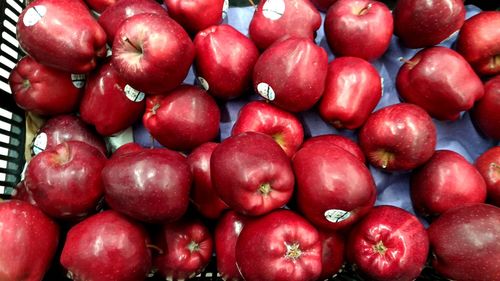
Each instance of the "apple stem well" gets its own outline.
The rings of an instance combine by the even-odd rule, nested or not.
[[[198,252],[200,249],[200,247],[198,243],[192,240],[192,242],[191,240],[187,247],[191,253],[196,252]]]
[[[264,195],[268,195],[270,193],[271,189],[271,185],[269,183],[265,183],[260,185],[258,190],[259,190],[260,193]]]
[[[123,41],[127,43],[135,49],[137,50],[137,52],[142,54],[142,48],[137,46],[131,42],[129,38],[127,37],[125,37],[121,39],[123,40]]]
[[[386,248],[382,241],[377,242],[373,247],[373,250],[381,255],[384,255],[386,253],[387,249],[387,246]]]
[[[302,254],[299,243],[296,242],[292,244],[289,244],[285,242],[285,245],[287,250],[285,256],[286,258],[291,259],[298,259],[301,255]]]

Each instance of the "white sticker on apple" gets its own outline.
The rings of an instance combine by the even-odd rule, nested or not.
[[[75,87],[80,89],[81,88],[85,85],[86,78],[85,74],[71,74],[71,78],[72,82]]]
[[[124,88],[124,90],[126,97],[130,100],[134,102],[140,102],[145,99],[145,94],[135,89],[129,85],[127,84]]]
[[[350,212],[338,209],[330,209],[325,212],[324,215],[327,220],[334,223],[338,223],[343,221],[347,219],[351,216],[351,213]]]
[[[43,132],[39,134],[38,134],[34,140],[33,142],[32,149],[33,155],[36,155],[40,153],[46,149],[48,140],[47,135],[47,134]]]
[[[24,15],[23,20],[24,25],[28,27],[32,26],[39,22],[45,15],[47,11],[47,8],[43,5],[38,5],[28,9]]]
[[[207,80],[200,76],[198,76],[197,79],[199,83],[205,91],[208,91],[209,89],[209,84]]]
[[[277,20],[282,17],[285,11],[285,4],[284,0],[267,0],[264,4],[262,10],[263,16],[271,20]]]
[[[229,7],[229,0],[224,0],[222,12],[222,19],[224,20],[227,16],[228,11]]]
[[[265,83],[262,82],[257,85],[257,90],[260,95],[266,99],[272,101],[275,99],[275,93],[271,86],[269,84]]]

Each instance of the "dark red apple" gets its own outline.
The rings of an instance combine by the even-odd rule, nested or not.
[[[162,277],[164,277],[169,280],[185,280],[193,277],[204,269],[212,258],[213,240],[207,227],[199,220],[185,219],[174,223],[166,224],[162,227],[155,240],[155,246],[159,247],[164,252],[154,258],[153,263]]]
[[[168,15],[179,23],[188,33],[195,34],[200,31],[211,26],[219,24],[223,19],[223,14],[225,2],[226,0],[212,0],[208,1],[204,0],[193,0],[189,1],[179,0],[163,0],[168,10]]]
[[[318,227],[328,230],[346,229],[368,213],[374,204],[376,197],[376,186],[368,168],[354,156],[342,148],[323,142],[318,142],[302,148],[295,154],[292,160],[297,183],[296,197],[299,209],[309,221]]]
[[[488,281],[500,279],[500,265],[498,261],[500,258],[500,226],[500,209],[491,205],[481,204],[474,204],[457,208],[446,212],[430,225],[428,232],[432,253],[432,267],[445,278],[462,281]]]
[[[149,238],[145,230],[140,225],[115,211],[109,210],[90,217],[71,228],[68,233],[60,259],[61,264],[68,270],[68,275],[71,279],[76,280],[109,281],[109,280],[132,281],[145,280],[151,266],[151,254],[148,248]]]
[[[304,148],[308,146],[312,146],[318,143],[323,143],[328,146],[337,146],[345,150],[350,153],[362,162],[365,163],[366,159],[361,149],[358,144],[354,141],[346,137],[339,135],[329,134],[321,135],[309,138],[302,144],[301,148]]]
[[[174,150],[189,151],[206,142],[211,141],[216,138],[219,132],[220,111],[214,99],[202,89],[198,87],[189,85],[182,85],[165,95],[152,96],[147,98],[146,111],[143,117],[143,123],[146,128],[154,139],[164,146]]]
[[[276,280],[302,281],[317,280],[321,272],[322,244],[317,230],[303,218],[289,210],[278,210],[246,223],[238,238],[236,246],[236,259],[239,270],[246,281]]]
[[[111,208],[138,220],[153,223],[174,221],[180,218],[186,212],[189,202],[189,192],[192,181],[190,170],[185,157],[177,152],[162,148],[160,149],[145,149],[122,154],[109,160],[102,172],[102,180],[104,185],[105,199]]]
[[[129,142],[131,143],[127,143],[117,148],[115,151],[111,156],[111,158],[118,158],[124,155],[141,151],[145,149],[140,145],[139,144],[134,142]]]
[[[47,214],[55,218],[66,219],[76,219],[84,217],[94,212],[103,194],[103,187],[101,179],[101,172],[106,161],[105,156],[97,149],[83,142],[77,141],[68,141],[46,150],[38,154],[29,162],[26,172],[25,182],[28,192],[32,194],[34,200],[39,208]]]
[[[17,25],[17,38],[21,47],[39,63],[71,73],[84,73],[92,70],[96,65],[98,57],[104,57],[106,53],[106,35],[104,31],[90,13],[83,1],[49,0],[35,0],[25,8],[19,17]]]
[[[26,56],[20,60],[9,76],[9,82],[14,99],[17,105],[23,110],[46,116],[62,114],[73,112],[77,107],[82,92],[80,83],[73,82],[72,78],[77,78],[77,76],[37,63],[33,58]]]
[[[294,186],[294,176],[289,158],[277,143],[269,136],[261,133],[251,132],[247,132],[227,138],[213,151],[210,163],[212,182],[216,191],[224,202],[234,210],[240,213],[253,216],[262,215],[285,205],[291,197]]]
[[[493,139],[500,140],[500,75],[498,75],[493,78],[484,84],[484,94],[483,98],[476,102],[471,115],[472,119],[478,128],[482,133],[488,137]]]
[[[223,99],[231,99],[242,95],[246,90],[251,88],[251,81],[253,68],[259,56],[259,51],[251,40],[230,25],[223,24],[223,25],[212,26],[199,32],[194,39],[194,44],[196,51],[196,58],[195,62],[198,80],[204,89],[210,94],[215,97]]]
[[[17,200],[6,201],[0,202],[0,235],[1,239],[0,248],[0,280],[42,280],[45,274],[49,268],[57,248],[59,236],[59,229],[56,223],[43,214],[39,209],[25,202]]]
[[[302,125],[296,116],[288,112],[262,101],[255,101],[245,104],[240,110],[237,119],[233,126],[231,134],[233,135],[237,135],[241,133],[250,131],[263,133],[269,135],[276,141],[289,157],[292,157],[293,155],[302,143],[304,138],[304,133]]]
[[[116,3],[120,1],[121,0],[85,0],[85,1],[90,8],[98,13],[102,13],[103,12],[109,7],[116,4]]]
[[[311,0],[311,3],[313,3],[319,11],[323,12],[327,12],[327,11],[331,5],[332,5],[338,0]]]
[[[484,11],[468,19],[463,25],[459,33],[456,45],[457,50],[474,68],[479,74],[488,75],[495,75],[500,74],[500,44],[498,44],[500,37],[500,30],[498,27],[500,24],[500,11]]]
[[[500,206],[500,146],[496,146],[489,149],[477,158],[475,164],[476,167],[484,179],[486,183],[487,191],[487,195],[490,202],[496,206]]]
[[[319,114],[326,122],[331,124],[338,129],[346,129],[353,130],[362,126],[376,106],[382,96],[382,87],[381,78],[376,69],[369,63],[362,59],[354,57],[342,57],[334,60],[329,64],[325,88],[322,98],[319,104]]]
[[[402,281],[413,281],[419,276],[426,262],[429,250],[429,240],[425,229],[421,222],[412,214],[400,208],[386,205],[373,208],[370,212],[350,233],[347,246],[347,254],[349,261],[355,265],[358,270],[370,280],[379,281],[395,280]]]
[[[135,89],[148,94],[157,94],[164,93],[173,89],[182,83],[186,76],[193,61],[195,53],[194,46],[187,33],[172,19],[165,15],[151,14],[138,14],[124,21],[116,32],[113,44],[111,62],[125,82]]]
[[[211,178],[210,161],[212,153],[218,145],[217,143],[208,142],[199,146],[190,153],[187,159],[188,163],[190,166],[193,177],[193,184],[190,196],[193,204],[204,217],[212,219],[216,219],[221,216],[223,211],[229,208],[220,198],[214,189]]]
[[[12,195],[12,199],[14,199],[27,202],[34,206],[36,206],[37,205],[33,198],[32,194],[29,193],[24,182],[24,180],[21,180],[16,186],[15,191]]]
[[[401,103],[385,107],[373,113],[359,132],[359,140],[361,148],[371,164],[377,168],[389,171],[411,170],[423,164],[432,157],[436,146],[436,128],[430,116],[421,107],[411,104]]]
[[[340,234],[336,232],[329,232],[319,231],[320,238],[322,242],[322,271],[320,276],[317,280],[325,280],[334,276],[339,272],[344,263],[345,259],[345,244],[344,237]]]
[[[421,107],[428,112],[431,116],[440,120],[455,120],[459,118],[462,111],[466,111],[472,108],[475,101],[479,100],[484,94],[483,86],[481,81],[467,62],[461,55],[448,48],[439,46],[425,49],[419,52],[411,59],[405,62],[401,67],[397,75],[396,86],[401,97],[407,102],[415,104]]]
[[[398,0],[393,11],[394,21],[394,34],[399,37],[405,46],[411,48],[420,48],[433,46],[438,44],[460,29],[464,23],[466,11],[462,0],[435,0],[431,1],[421,0]]]
[[[391,41],[393,30],[393,20],[391,12],[385,4],[381,2],[372,0],[338,0],[329,8],[325,19],[324,28],[327,41],[333,53],[337,56],[347,56],[358,57],[369,61],[374,60],[382,56],[388,48]]]
[[[327,55],[324,49],[316,45],[310,39],[300,38],[290,38],[283,41],[278,42],[266,50],[259,58],[254,68],[253,77],[253,85],[255,92],[259,94],[267,100],[276,105],[288,111],[295,112],[304,111],[313,107],[315,103],[319,100],[323,92],[328,65],[328,60]]]

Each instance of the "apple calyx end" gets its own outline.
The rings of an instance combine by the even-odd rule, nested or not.
[[[387,247],[382,243],[384,242],[380,241],[378,243],[373,246],[373,250],[377,253],[381,255],[384,255],[387,251]]]
[[[155,245],[151,244],[147,244],[146,247],[149,249],[156,250],[160,255],[164,254],[163,248],[162,250],[160,247],[159,247]]]
[[[264,183],[260,185],[258,191],[263,195],[268,195],[271,191],[271,185],[268,183]]]
[[[27,79],[23,79],[22,84],[22,88],[25,90],[29,90],[27,89],[31,88],[31,82]]]
[[[189,244],[187,246],[188,249],[191,253],[200,251],[200,247],[199,243],[195,242],[196,241],[191,240]]]
[[[285,242],[286,250],[285,258],[295,260],[299,258],[302,254],[302,252],[300,248],[300,245],[296,242],[292,244],[289,244]]]

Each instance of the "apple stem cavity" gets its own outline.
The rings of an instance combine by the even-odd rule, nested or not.
[[[187,247],[191,253],[196,252],[198,252],[200,249],[200,247],[198,243],[192,240],[192,242],[191,240]]]
[[[160,255],[164,254],[163,248],[162,250],[160,247],[159,247],[155,245],[149,244],[146,245],[147,248],[156,250]]]
[[[387,249],[387,246],[386,248],[382,241],[379,241],[378,243],[373,246],[373,250],[381,255],[384,255],[386,253]]]
[[[259,192],[264,195],[268,195],[271,191],[271,185],[268,183],[264,183],[259,186]]]
[[[127,43],[135,49],[136,49],[138,53],[142,54],[142,50],[143,51],[141,47],[139,47],[132,43],[128,37],[126,37],[122,38],[123,41]]]
[[[285,256],[286,258],[295,260],[299,258],[301,256],[302,252],[300,248],[300,245],[296,242],[292,244],[291,245],[285,242],[285,245],[287,250]]]

